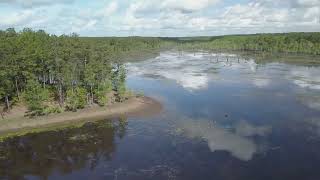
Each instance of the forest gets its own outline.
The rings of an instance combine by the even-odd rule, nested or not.
[[[176,38],[170,39],[176,41],[179,45],[179,49],[186,49],[221,50],[226,50],[249,51],[253,51],[273,53],[299,53],[315,55],[320,55],[320,32],[302,33],[290,33],[268,34],[239,35],[233,35],[210,37],[202,37]]]
[[[0,31],[0,96],[5,112],[9,111],[14,105],[23,102],[28,108],[28,116],[42,115],[66,111],[75,111],[84,107],[96,104],[103,106],[110,103],[123,101],[129,93],[125,87],[126,71],[121,58],[144,52],[151,52],[161,47],[161,40],[157,38],[143,38],[139,37],[121,38],[81,38],[76,34],[64,35],[58,36],[49,34],[42,30],[35,31],[31,29],[26,28],[17,33],[12,27],[4,31]]]
[[[256,51],[269,52],[299,53],[320,55],[320,33],[297,33],[275,34],[234,35],[211,37],[169,38],[145,37],[80,37],[76,34],[58,36],[49,34],[42,30],[36,31],[26,28],[17,33],[13,27],[0,32],[0,98],[5,111],[9,111],[14,105],[22,102],[27,106],[29,111],[28,115],[42,115],[66,111],[72,111],[96,104],[104,106],[113,102],[120,102],[126,99],[128,92],[125,85],[126,71],[123,63],[125,59],[151,54],[164,49],[174,48],[179,49],[219,51],[226,50]]]

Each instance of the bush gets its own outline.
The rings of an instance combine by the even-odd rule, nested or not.
[[[127,98],[126,93],[127,92],[126,85],[123,83],[122,83],[118,86],[117,93],[117,101],[122,102]]]
[[[63,110],[60,106],[56,105],[58,106],[49,106],[44,109],[44,114],[48,115],[47,114],[55,113],[59,113],[63,112]]]
[[[118,68],[118,71],[116,71],[113,79],[114,85],[115,86],[114,89],[116,90],[117,94],[117,101],[121,102],[126,99],[126,91],[127,93],[126,84],[126,71],[123,65]]]
[[[29,111],[31,115],[43,115],[45,110],[47,106],[45,103],[48,101],[49,101],[50,94],[48,89],[42,88],[40,84],[35,80],[29,80],[26,86],[26,89],[23,95],[24,101],[25,101]]]
[[[109,100],[109,97],[107,95],[110,91],[111,93],[112,88],[112,84],[110,80],[106,80],[105,82],[96,89],[95,88],[95,92],[94,92],[96,97],[97,103],[101,106],[103,106],[107,104]]]
[[[67,95],[66,108],[67,110],[76,111],[77,109],[81,109],[84,108],[87,103],[86,100],[86,96],[87,92],[86,89],[80,87],[76,87],[76,88],[69,90],[68,89],[66,93]]]

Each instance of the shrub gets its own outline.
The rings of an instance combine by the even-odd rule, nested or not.
[[[68,89],[66,93],[67,95],[66,108],[67,110],[76,111],[77,109],[81,109],[84,108],[87,102],[86,101],[86,96],[87,92],[86,89],[80,87],[76,87],[76,88],[69,90]]]
[[[127,92],[126,85],[126,71],[123,65],[119,67],[118,68],[117,72],[116,70],[113,76],[113,80],[114,88],[117,93],[117,101],[121,102],[126,99],[126,90]]]
[[[122,102],[127,98],[126,93],[127,91],[125,83],[120,83],[122,84],[118,85],[117,94],[117,98],[119,99],[116,99],[120,102]]]
[[[37,81],[33,80],[29,80],[26,86],[26,89],[23,95],[23,97],[25,101],[29,111],[30,111],[31,115],[43,115],[44,113],[44,111],[47,106],[45,103],[48,101],[49,101],[50,94],[48,89],[42,88],[40,84]]]
[[[58,106],[49,106],[44,109],[44,114],[48,115],[47,114],[55,113],[59,113],[63,112],[63,110],[60,106],[56,105]]]
[[[106,80],[105,82],[96,89],[95,88],[95,92],[94,92],[96,97],[97,103],[101,106],[103,106],[107,104],[109,100],[109,97],[107,95],[110,91],[111,93],[112,88],[112,84],[110,80]]]

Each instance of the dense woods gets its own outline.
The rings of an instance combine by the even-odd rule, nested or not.
[[[160,47],[161,40],[157,38],[141,38],[137,37],[125,38],[81,38],[76,34],[56,36],[48,34],[42,30],[36,31],[27,28],[18,33],[14,29],[11,28],[0,32],[0,98],[7,112],[14,104],[22,102],[27,105],[31,115],[40,115],[69,110],[75,111],[76,109],[83,108],[88,105],[98,104],[102,106],[114,101],[122,101],[127,97],[127,92],[125,84],[126,74],[124,66],[121,61],[123,57],[131,56],[140,52],[151,52]]]
[[[231,35],[227,36],[207,37],[181,38],[174,39],[179,43],[179,47],[183,49],[193,49],[216,50],[230,50],[253,51],[258,51],[274,53],[274,52],[291,53],[302,53],[307,54],[320,55],[320,32],[315,32],[313,33],[296,33],[274,34],[266,34],[244,35]]]

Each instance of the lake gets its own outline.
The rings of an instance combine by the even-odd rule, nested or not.
[[[79,128],[68,128],[63,130],[29,134],[24,136],[12,138],[0,143],[0,179],[138,179],[180,179],[259,180],[320,180],[320,106],[320,67],[300,64],[288,64],[272,59],[259,63],[253,58],[244,58],[234,53],[221,53],[165,51],[155,58],[126,64],[128,71],[127,86],[131,89],[156,99],[163,104],[163,113],[151,117],[139,118],[124,117],[89,123]]]

